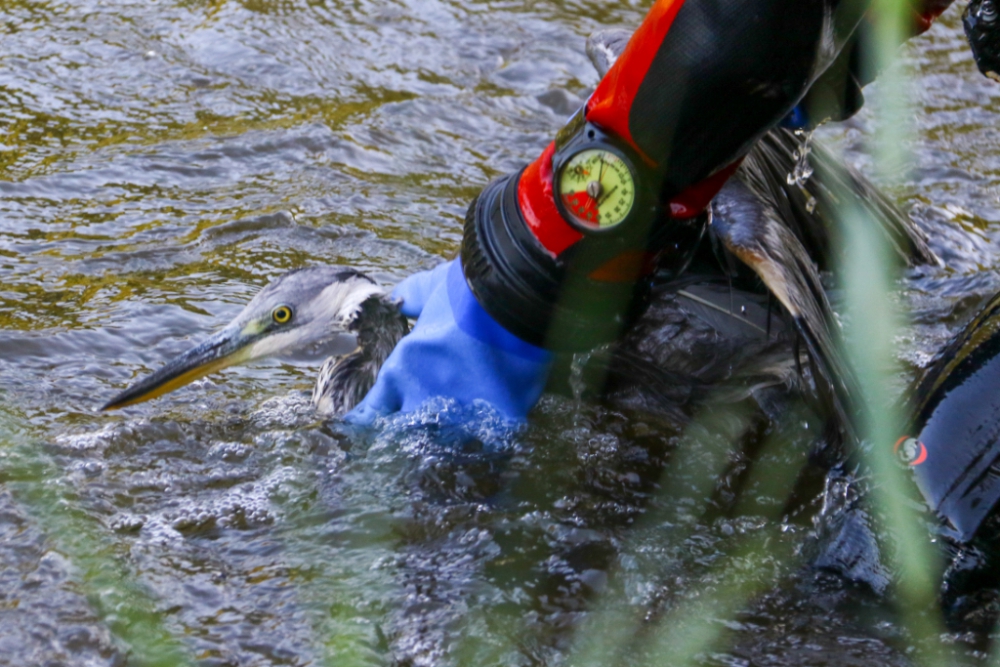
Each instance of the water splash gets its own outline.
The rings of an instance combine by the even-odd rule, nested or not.
[[[508,451],[515,447],[518,435],[523,431],[523,424],[508,420],[490,404],[484,401],[475,401],[470,405],[463,405],[452,399],[437,397],[429,400],[419,408],[411,412],[394,414],[379,418],[374,425],[378,432],[369,451],[395,455],[396,450],[411,455],[445,451],[456,453],[465,451],[473,442],[475,449],[493,453]]]
[[[816,129],[807,130],[799,129],[795,131],[795,135],[803,139],[796,151],[794,151],[792,156],[795,161],[795,165],[792,172],[788,174],[786,180],[788,185],[793,185],[802,188],[813,174],[814,170],[809,160],[809,156],[812,150],[812,140]]]
[[[812,149],[812,141],[816,128],[807,131],[802,129],[795,130],[796,136],[802,137],[802,142],[792,155],[795,162],[794,169],[786,176],[786,182],[790,185],[798,187],[806,199],[805,206],[808,213],[813,213],[817,205],[817,200],[804,186],[814,173],[814,169],[809,159]]]
[[[574,399],[578,403],[583,401],[585,389],[589,386],[594,386],[602,383],[595,383],[593,377],[587,378],[585,373],[589,365],[595,354],[607,352],[612,345],[602,345],[585,352],[574,354],[571,362],[568,382]]]

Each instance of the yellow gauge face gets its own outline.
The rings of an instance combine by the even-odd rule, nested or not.
[[[618,155],[606,150],[594,148],[581,151],[564,164],[558,176],[558,193],[564,209],[578,225],[597,230],[611,228],[621,223],[631,211],[635,200],[635,184],[633,175],[627,164]]]

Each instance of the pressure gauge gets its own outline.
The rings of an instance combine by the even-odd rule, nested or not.
[[[628,218],[634,207],[636,199],[636,181],[634,168],[624,155],[605,147],[586,147],[573,153],[559,165],[556,177],[559,204],[564,217],[572,224],[586,231],[608,230],[618,226]]]

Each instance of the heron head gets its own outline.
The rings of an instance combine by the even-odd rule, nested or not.
[[[116,409],[149,400],[170,392],[206,375],[230,366],[280,354],[287,354],[320,347],[338,335],[351,332],[366,300],[386,295],[384,289],[366,276],[354,270],[340,267],[314,267],[290,272],[275,279],[257,294],[238,316],[223,329],[198,345],[172,360],[157,371],[133,384],[104,405],[101,410]]]

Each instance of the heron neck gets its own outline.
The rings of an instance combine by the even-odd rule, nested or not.
[[[380,368],[401,338],[408,332],[408,320],[399,312],[399,307],[384,294],[369,296],[360,306],[357,315],[348,325],[348,330],[356,334],[358,347],[348,355],[328,358],[321,370],[313,394],[313,403],[320,414],[331,416],[345,414],[361,401],[374,384]]]

